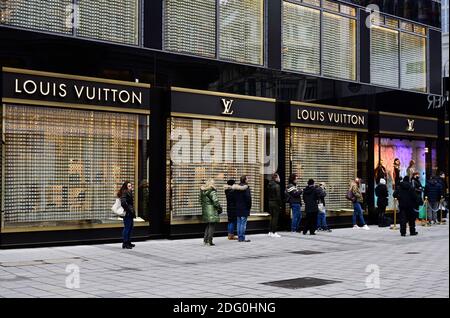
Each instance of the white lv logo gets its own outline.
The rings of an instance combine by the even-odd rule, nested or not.
[[[414,126],[415,122],[415,120],[409,120],[408,118],[408,126],[407,131],[410,132],[414,132],[415,130]]]
[[[224,115],[233,115],[234,113],[233,109],[232,111],[231,109],[234,102],[234,100],[229,100],[224,99],[220,100],[222,101],[224,109],[224,112],[221,113]]]

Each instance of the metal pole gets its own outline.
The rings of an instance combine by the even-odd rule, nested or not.
[[[428,207],[429,203],[428,201],[428,197],[425,197],[425,203],[424,201],[425,207],[425,223],[422,224],[422,226],[431,226],[428,223]]]
[[[396,218],[397,216],[397,201],[399,200],[395,199],[394,200],[394,224],[395,225],[391,226],[391,230],[398,230]]]

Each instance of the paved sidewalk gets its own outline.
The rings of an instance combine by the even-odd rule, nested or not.
[[[119,244],[11,250],[0,250],[0,297],[10,298],[15,297],[94,297],[121,298],[125,297],[214,298],[281,298],[404,297],[449,297],[449,227],[444,225],[427,228],[419,227],[419,237],[400,237],[398,232],[373,226],[370,231],[347,229],[339,229],[329,233],[319,233],[315,236],[305,236],[301,234],[281,233],[282,238],[271,238],[266,235],[250,235],[251,243],[230,242],[225,238],[215,238],[216,247],[204,247],[201,239],[171,241],[165,240],[138,242],[134,250],[123,250]],[[334,281],[330,284],[308,288],[304,284],[312,281],[290,282],[290,288],[268,285],[269,282],[297,279],[306,277]],[[79,288],[70,289],[77,286],[77,272],[79,268]]]

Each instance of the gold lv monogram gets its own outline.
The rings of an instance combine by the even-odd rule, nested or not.
[[[415,120],[409,120],[408,118],[408,126],[407,131],[410,132],[414,132],[415,130],[414,126],[415,122]]]
[[[224,108],[224,112],[221,113],[224,115],[228,115],[230,116],[234,114],[234,111],[231,109],[234,102],[234,100],[221,99]]]

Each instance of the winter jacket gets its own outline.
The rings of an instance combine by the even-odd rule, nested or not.
[[[319,199],[319,203],[321,203],[325,206],[326,205],[325,202],[325,198],[327,195],[326,190],[323,188],[319,186],[317,188],[316,186],[317,193],[318,191]]]
[[[235,191],[236,205],[236,216],[239,217],[248,217],[250,214],[252,203],[250,187],[248,185],[244,184],[240,184],[240,186],[245,188],[245,190]]]
[[[320,194],[318,190],[315,186],[307,186],[303,191],[303,199],[305,203],[305,211],[307,214],[312,213],[318,213],[319,211],[318,207],[320,196]]]
[[[235,184],[233,186],[227,185],[224,186],[226,198],[227,200],[227,216],[230,218],[235,218],[236,216],[237,211],[236,200],[236,192],[239,191],[243,191],[247,190],[248,186],[242,186]]]
[[[221,205],[220,205],[216,189],[210,186],[211,187],[202,186],[201,188],[199,200],[202,207],[202,215],[204,223],[218,223],[220,220],[219,213],[222,209]]]
[[[128,191],[124,191],[122,194],[121,199],[121,205],[124,210],[126,213],[125,217],[130,217],[131,215],[134,219],[136,216],[134,208],[134,200],[132,192]]]
[[[279,183],[273,180],[271,180],[268,185],[268,197],[269,203],[275,204],[281,207],[282,203],[281,193],[280,191],[280,187]]]
[[[417,197],[411,183],[402,181],[398,186],[398,187],[394,193],[393,196],[398,199],[400,209],[409,210],[413,209],[416,207],[417,203]]]
[[[355,199],[354,203],[359,202],[359,203],[363,203],[363,197],[359,187],[357,183],[355,182],[353,182],[351,186],[350,190],[353,194]]]
[[[288,186],[286,190],[287,202],[290,203],[291,207],[294,204],[300,204],[301,206],[302,202],[301,198],[302,196],[302,190],[298,188],[296,184],[290,183]]]
[[[424,195],[429,198],[428,199],[429,203],[433,204],[440,201],[442,196],[444,195],[442,186],[440,182],[435,178],[432,178],[432,179],[428,181],[426,185]]]
[[[388,197],[389,195],[387,186],[384,184],[379,184],[375,189],[375,193],[377,197],[377,206],[380,208],[384,208],[388,206]]]
[[[414,179],[413,178],[411,183],[414,189],[415,193],[417,197],[417,202],[416,209],[418,209],[422,204],[423,206],[423,200],[422,196],[423,192],[423,187],[418,178]]]

